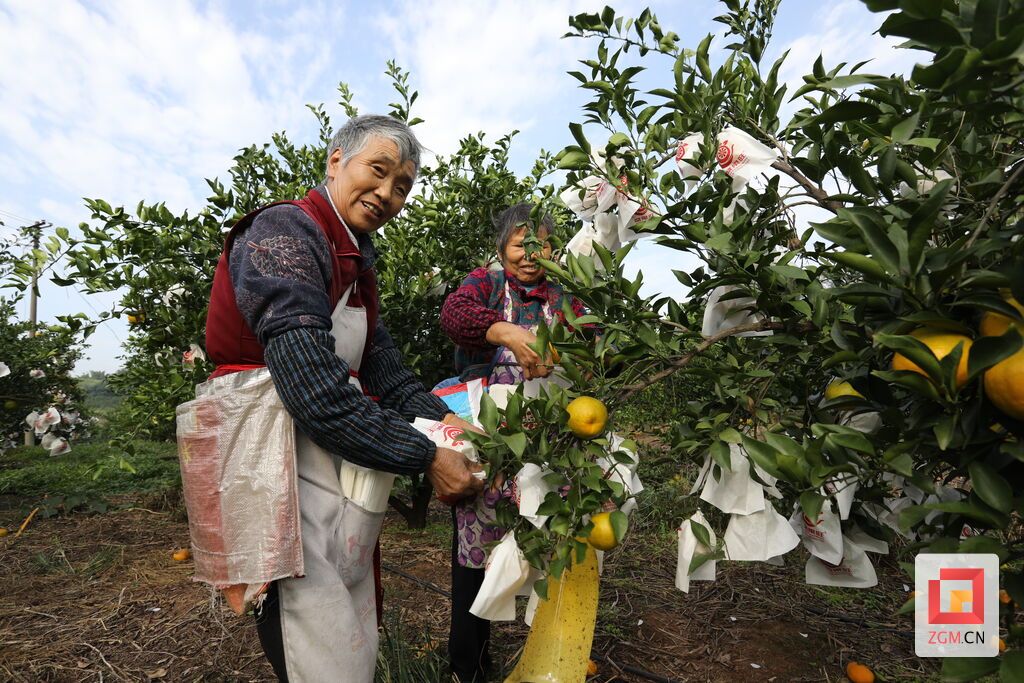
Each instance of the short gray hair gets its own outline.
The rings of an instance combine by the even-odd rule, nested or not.
[[[398,148],[401,164],[411,160],[414,165],[414,173],[419,171],[422,146],[408,125],[394,117],[381,115],[362,115],[353,117],[334,133],[327,148],[327,158],[328,162],[335,150],[342,149],[342,161],[346,162],[363,150],[371,137],[377,136],[394,142]]]
[[[496,245],[499,258],[504,260],[505,248],[515,232],[525,224],[529,225],[537,229],[546,228],[548,235],[554,234],[555,226],[552,217],[546,213],[541,217],[539,225],[535,225],[531,220],[531,215],[534,205],[527,202],[522,202],[504,209],[494,220],[494,226],[496,230]]]

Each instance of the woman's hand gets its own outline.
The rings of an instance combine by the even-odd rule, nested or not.
[[[529,345],[536,342],[536,335],[528,329],[519,326],[514,324],[502,321],[493,324],[488,330],[486,336],[488,342],[508,348],[512,352],[523,371],[526,380],[549,376],[553,369],[546,359],[542,359]]]

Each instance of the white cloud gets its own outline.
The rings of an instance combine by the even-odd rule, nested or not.
[[[102,197],[134,205],[136,199],[163,200],[176,209],[194,206],[206,195],[202,178],[223,173],[236,149],[309,116],[296,102],[302,102],[300,91],[313,75],[323,70],[326,58],[296,34],[278,33],[276,39],[238,30],[215,8],[200,9],[185,0],[146,4],[121,0],[96,9],[71,0],[19,3],[0,10],[0,63],[27,65],[0,71],[0,139],[14,165],[4,175],[48,179],[50,194]],[[278,77],[271,88],[262,89],[266,75],[280,76],[295,66],[295,59],[304,67],[293,71],[310,75],[297,83]]]
[[[526,131],[540,123],[552,124],[551,109],[564,106],[567,90],[574,90],[574,80],[564,74],[577,66],[574,61],[593,51],[593,46],[579,40],[560,39],[568,30],[567,16],[584,11],[595,11],[591,4],[562,0],[542,4],[507,1],[482,3],[453,0],[404,4],[396,14],[380,15],[377,22],[383,34],[390,39],[392,51],[402,66],[411,70],[419,96],[414,112],[426,120],[419,132],[425,144],[440,155],[454,151],[461,136],[484,129],[492,137],[517,129]],[[561,126],[571,120],[566,116]]]
[[[884,19],[884,15],[870,13],[860,1],[844,0],[830,6],[823,6],[805,25],[813,27],[811,31],[787,43],[775,42],[779,48],[776,55],[789,49],[790,53],[780,73],[781,80],[791,83],[802,84],[801,76],[810,72],[814,62],[821,53],[826,71],[842,62],[847,62],[846,72],[855,64],[867,60],[872,60],[859,71],[863,73],[906,74],[919,59],[921,52],[896,48],[902,39],[881,37],[876,32]]]

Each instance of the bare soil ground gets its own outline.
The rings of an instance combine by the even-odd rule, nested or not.
[[[23,518],[20,512],[0,511],[0,524],[13,529],[0,543],[0,681],[273,681],[273,674],[261,653],[251,617],[238,618],[213,598],[207,588],[191,581],[191,563],[173,563],[171,551],[189,545],[184,513],[174,500],[152,496],[130,500],[131,507],[98,515],[75,515],[34,520],[19,539],[12,536]],[[882,680],[937,680],[936,668],[914,657],[910,617],[891,617],[906,598],[905,578],[890,556],[879,563],[880,586],[872,590],[826,589],[804,585],[802,559],[795,558],[784,567],[721,562],[715,583],[696,583],[688,596],[674,589],[675,541],[671,531],[638,533],[607,557],[594,653],[600,667],[594,681],[839,681],[849,658],[870,664]],[[442,668],[448,622],[448,512],[438,506],[426,531],[409,531],[398,517],[389,517],[383,537],[387,623],[400,625],[405,657],[430,659]],[[521,622],[494,625],[495,682],[512,667],[528,632]]]

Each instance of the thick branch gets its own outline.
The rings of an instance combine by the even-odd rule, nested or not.
[[[787,162],[781,160],[777,160],[772,163],[772,167],[789,176],[804,188],[817,202],[822,207],[836,214],[842,206],[839,202],[828,200],[828,193],[822,188],[814,183],[797,169]]]

